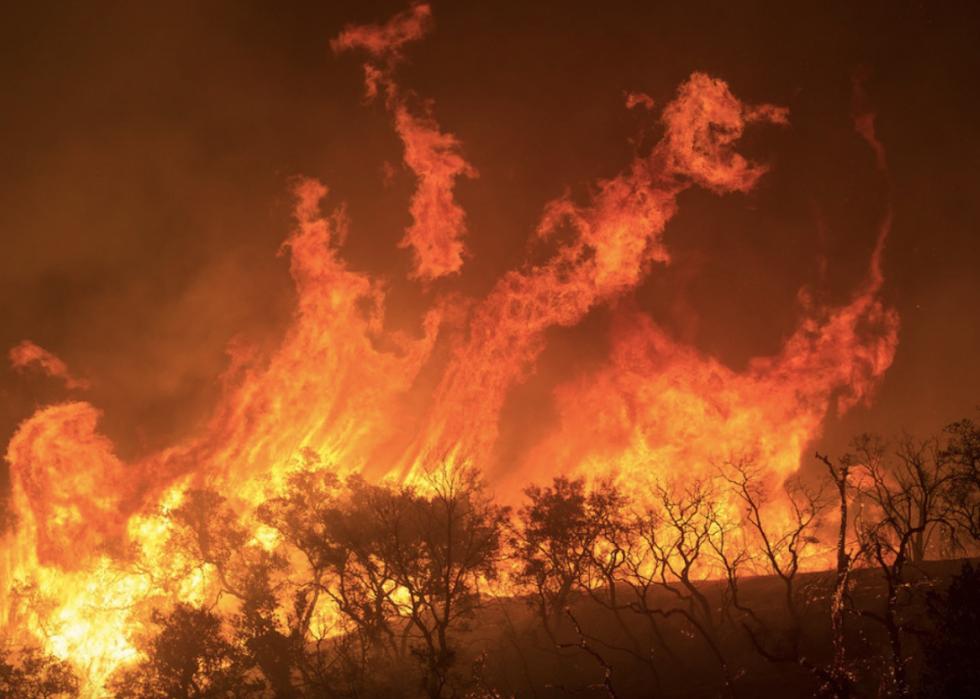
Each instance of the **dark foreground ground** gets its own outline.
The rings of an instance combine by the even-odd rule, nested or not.
[[[610,609],[607,592],[575,595],[566,614],[545,626],[527,599],[489,599],[483,611],[460,640],[460,654],[456,669],[461,685],[469,685],[471,696],[553,699],[569,696],[635,698],[781,697],[787,699],[831,695],[818,673],[832,664],[830,601],[833,581],[831,572],[800,575],[795,586],[811,600],[805,605],[796,597],[801,622],[795,635],[786,608],[784,583],[774,577],[753,577],[740,582],[740,611],[729,605],[729,615],[722,614],[728,595],[725,581],[706,581],[700,589],[710,602],[717,626],[713,638],[716,650],[680,611],[689,607],[663,588],[651,592],[647,606],[654,614],[640,611],[631,590],[617,590],[618,609]],[[846,615],[844,656],[853,697],[881,697],[895,694],[893,647],[885,623],[887,589],[879,571],[855,571]],[[898,597],[900,655],[913,697],[924,687],[927,651],[937,632],[927,613],[929,595],[943,593],[964,561],[934,561],[913,567]],[[792,649],[795,640],[798,651],[794,660]]]

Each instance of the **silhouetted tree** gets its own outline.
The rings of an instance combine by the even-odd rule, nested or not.
[[[238,578],[242,572],[241,557],[249,535],[239,521],[239,517],[227,504],[226,498],[214,490],[186,490],[179,505],[165,513],[169,526],[169,547],[182,555],[172,557],[179,569],[173,572],[178,576],[185,577],[195,570],[201,571],[207,579],[214,575],[219,581],[219,594],[231,594],[239,598],[243,597]]]
[[[79,681],[69,662],[60,659],[35,646],[25,646],[14,649],[5,645],[0,648],[0,699],[65,699],[79,696]]]
[[[848,534],[851,523],[849,513],[852,486],[850,482],[855,459],[848,453],[834,464],[829,457],[817,453],[815,457],[826,466],[830,478],[837,491],[838,507],[838,527],[836,541],[836,563],[833,586],[830,602],[831,641],[833,650],[832,658],[827,670],[829,677],[828,683],[834,695],[840,699],[847,699],[852,695],[854,679],[853,664],[847,653],[846,636],[847,605],[852,571],[855,564],[860,558],[862,551],[859,545],[852,541]]]
[[[336,512],[347,489],[334,471],[324,468],[307,468],[291,472],[280,494],[267,500],[257,508],[256,519],[261,523],[276,530],[286,544],[300,554],[304,565],[302,570],[294,570],[290,585],[293,589],[293,633],[298,636],[305,636],[311,624],[322,595],[330,589],[332,581],[330,575],[337,567],[337,560],[345,556],[335,531]]]
[[[110,683],[110,688],[117,699],[213,699],[261,697],[264,685],[243,661],[242,655],[226,638],[222,631],[222,618],[207,610],[180,603],[168,613],[154,612],[152,620],[159,628],[159,632],[149,638],[142,646],[143,659],[134,666],[121,671]]]
[[[241,597],[237,613],[231,619],[241,654],[252,665],[259,669],[271,688],[275,699],[298,699],[301,695],[296,669],[302,667],[306,643],[306,635],[297,631],[295,623],[291,628],[283,628],[280,619],[280,604],[276,591],[277,585],[269,578],[273,571],[271,566],[252,566],[246,569],[249,575],[238,581]]]
[[[292,606],[285,611],[286,628],[281,631],[275,622],[278,597],[268,584],[264,594],[252,594],[244,604],[237,625],[248,636],[247,647],[255,650],[257,658],[266,658],[263,673],[276,676],[277,696],[289,696],[296,683],[307,690],[334,688],[338,685],[356,685],[361,668],[373,660],[369,648],[359,646],[355,653],[353,640],[327,641],[327,635],[359,633],[357,642],[363,644],[365,623],[347,626],[332,622],[330,630],[321,628],[324,620],[335,614],[334,605],[354,621],[362,622],[361,616],[354,612],[346,591],[350,586],[350,568],[346,563],[355,554],[347,547],[350,543],[338,529],[339,511],[349,498],[349,489],[334,471],[321,465],[317,459],[307,456],[301,468],[289,474],[280,493],[257,507],[256,520],[277,531],[286,550],[300,554],[289,556],[292,563],[280,589],[289,591]],[[388,623],[382,615],[381,623]]]
[[[406,660],[411,640],[415,638],[404,590],[395,575],[392,551],[400,542],[409,548],[402,556],[413,556],[417,545],[406,536],[414,489],[366,483],[357,473],[342,480],[334,471],[307,460],[303,467],[289,475],[281,492],[258,507],[255,518],[280,534],[282,547],[292,561],[286,586],[292,593],[292,609],[287,611],[290,645],[306,693],[342,696],[395,696],[406,683]]]
[[[519,582],[532,590],[532,597],[547,634],[556,642],[551,626],[568,605],[571,592],[578,587],[590,588],[596,579],[611,582],[614,569],[623,562],[615,545],[602,552],[602,544],[616,541],[610,534],[624,504],[623,496],[610,481],[599,481],[587,493],[584,479],[571,479],[559,475],[548,488],[532,485],[523,490],[529,501],[518,513],[516,529],[511,543],[520,567],[516,577]],[[608,555],[606,562],[602,562],[602,554]]]
[[[410,503],[406,493],[401,493],[393,486],[371,485],[358,476],[347,479],[348,496],[336,509],[330,512],[327,520],[328,534],[334,547],[325,558],[334,583],[326,591],[340,612],[351,622],[370,647],[385,654],[388,659],[404,654],[404,642],[399,645],[397,637],[406,627],[399,620],[405,610],[393,596],[398,588],[392,557],[380,553],[389,550],[391,536],[396,536]]]
[[[397,697],[404,688],[410,668],[405,663],[406,650],[396,644],[396,632],[403,631],[407,645],[409,629],[393,596],[400,585],[392,574],[390,556],[380,555],[386,544],[386,516],[408,502],[395,486],[367,484],[357,473],[342,480],[333,470],[307,456],[301,468],[289,474],[280,493],[257,508],[256,519],[280,535],[279,551],[291,562],[277,586],[261,575],[271,567],[246,567],[256,585],[246,591],[235,624],[246,650],[250,652],[275,690],[276,697],[315,696]],[[279,608],[280,597],[290,599],[286,609]]]
[[[733,551],[730,544],[733,525],[725,521],[721,508],[722,496],[711,479],[693,478],[685,482],[679,478],[670,484],[660,483],[654,486],[649,503],[642,511],[634,513],[631,523],[631,542],[625,548],[622,580],[636,592],[637,600],[631,604],[634,610],[650,617],[682,617],[718,662],[728,691],[732,693],[732,677],[720,643],[719,632],[729,616],[731,597],[723,593],[721,600],[710,600],[703,590],[710,579],[723,574],[727,566],[735,571],[740,554]],[[649,593],[653,587],[667,592],[674,605],[650,606]]]
[[[317,691],[341,693],[348,691],[357,696],[381,689],[375,680],[389,669],[402,668],[409,654],[418,661],[426,694],[437,699],[449,688],[458,650],[455,635],[466,628],[480,607],[480,581],[495,579],[502,552],[502,532],[509,511],[495,504],[480,474],[473,469],[440,464],[412,485],[370,484],[355,475],[342,480],[326,469],[303,469],[291,475],[282,494],[264,503],[256,513],[259,520],[277,531],[290,549],[301,553],[302,571],[293,566],[295,637],[305,639],[307,646],[300,669],[306,686]],[[314,637],[312,620],[317,606],[327,603],[343,620],[333,641]]]
[[[892,566],[918,563],[925,560],[927,552],[937,547],[951,527],[951,507],[949,495],[953,475],[950,461],[936,438],[920,442],[906,434],[899,439],[891,459],[887,443],[878,436],[866,434],[855,439],[852,444],[859,467],[857,485],[861,503],[861,513],[858,517],[859,532],[875,558]]]
[[[450,683],[450,673],[457,660],[458,649],[453,633],[466,628],[481,607],[479,581],[496,579],[502,552],[504,525],[509,515],[508,510],[494,503],[479,472],[466,467],[454,467],[443,463],[424,476],[417,488],[406,486],[391,490],[377,555],[388,562],[392,575],[405,599],[398,603],[399,612],[415,635],[414,652],[421,661],[426,692],[431,699],[439,699]]]
[[[570,609],[566,609],[565,614],[570,620],[578,637],[577,642],[559,644],[559,648],[578,648],[591,655],[603,670],[603,683],[593,683],[588,685],[581,690],[567,688],[562,685],[547,685],[571,693],[594,690],[604,692],[611,699],[619,699],[613,683],[614,669],[598,651],[589,643],[589,639],[583,632],[580,624]]]
[[[951,465],[951,477],[949,495],[951,510],[957,529],[971,536],[975,544],[980,541],[980,422],[970,419],[965,419],[948,426],[945,430],[946,442],[941,454]]]
[[[785,624],[776,624],[743,603],[738,593],[736,575],[728,574],[729,585],[733,585],[733,605],[747,616],[743,623],[750,642],[761,655],[770,662],[796,664],[808,670],[835,698],[844,699],[850,695],[850,683],[841,658],[833,658],[829,665],[816,660],[821,651],[809,642],[805,621],[827,592],[826,576],[801,576],[807,558],[819,543],[818,535],[823,519],[831,508],[832,500],[827,491],[832,482],[839,494],[847,492],[847,474],[830,469],[831,481],[824,479],[811,484],[798,475],[791,476],[782,485],[782,497],[776,502],[766,475],[752,459],[729,461],[722,469],[723,476],[731,485],[744,510],[743,526],[747,529],[755,555],[761,565],[759,572],[774,576],[781,586]],[[849,556],[838,537],[837,556],[839,569],[834,577],[832,596],[838,594],[836,613],[842,614],[843,597],[850,565]],[[830,615],[834,615],[835,605],[832,598]]]
[[[932,633],[927,636],[923,646],[925,666],[921,699],[974,699],[980,695],[980,635],[977,631],[980,626],[980,567],[967,563],[953,579],[947,590],[942,593],[930,593],[927,600],[927,613],[932,626]]]
[[[883,684],[898,697],[910,697],[911,691],[907,668],[909,661],[906,641],[912,629],[906,618],[913,596],[909,568],[921,563],[934,542],[944,537],[949,541],[952,526],[951,507],[948,496],[952,475],[950,464],[936,439],[918,442],[908,435],[901,437],[891,460],[886,442],[874,435],[863,435],[854,440],[855,457],[851,457],[859,467],[857,481],[860,509],[855,525],[866,559],[881,572],[886,588],[883,609],[859,609],[861,615],[878,623],[885,631],[889,655]]]
[[[802,620],[813,604],[817,591],[800,581],[799,575],[804,562],[818,540],[815,535],[829,504],[825,486],[807,484],[797,474],[788,478],[782,486],[782,496],[776,501],[769,484],[771,477],[751,459],[731,460],[722,469],[723,478],[732,486],[732,491],[743,506],[744,518],[742,523],[756,552],[756,562],[761,573],[774,575],[781,582],[783,607],[789,624],[777,637],[759,618],[752,615],[757,630],[751,635],[755,642],[760,642],[763,635],[776,643],[770,653],[798,659],[802,630]],[[734,604],[747,612],[751,611],[741,607],[737,596]]]
[[[252,540],[247,528],[223,496],[212,490],[188,490],[179,505],[166,514],[170,524],[169,543],[179,555],[176,574],[185,576],[193,570],[199,570],[207,579],[216,581],[216,602],[227,594],[237,600],[238,608],[232,619],[242,653],[258,667],[271,686],[276,699],[294,699],[298,696],[293,677],[305,640],[302,633],[295,633],[281,627],[278,620],[279,591],[286,580],[281,574],[286,566],[285,559]]]

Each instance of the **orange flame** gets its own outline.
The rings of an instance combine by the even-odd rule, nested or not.
[[[67,389],[86,389],[90,387],[90,383],[86,380],[73,377],[68,370],[67,365],[58,357],[29,340],[25,340],[10,350],[9,355],[12,367],[16,370],[22,371],[36,364],[46,375],[64,380]]]
[[[695,73],[664,112],[665,136],[648,157],[637,159],[629,170],[613,179],[599,183],[599,192],[590,206],[581,208],[566,198],[548,204],[537,235],[547,237],[566,221],[578,235],[542,267],[507,273],[484,300],[472,311],[467,339],[456,348],[429,415],[429,423],[401,463],[404,473],[433,455],[485,464],[496,440],[498,418],[507,390],[523,377],[544,347],[543,332],[554,326],[574,326],[595,305],[614,301],[642,283],[653,263],[670,259],[659,238],[675,211],[677,194],[696,183],[719,192],[748,190],[766,169],[750,163],[731,149],[749,121],[787,122],[787,111],[771,106],[747,107],[733,97],[723,82]]]
[[[375,61],[383,61],[381,68],[375,63],[365,63],[365,77],[368,100],[373,99],[381,87],[385,88],[387,109],[394,115],[396,131],[405,146],[404,162],[418,176],[418,187],[409,206],[415,223],[408,228],[400,246],[413,248],[415,259],[413,277],[428,280],[458,272],[463,262],[464,246],[459,240],[465,233],[465,211],[454,201],[453,190],[456,178],[462,175],[473,179],[479,174],[460,154],[460,142],[451,134],[442,133],[431,112],[431,103],[424,102],[419,113],[413,113],[409,106],[409,95],[403,94],[394,80],[394,67],[403,59],[402,48],[406,43],[422,38],[432,26],[431,11],[427,4],[417,4],[411,9],[396,16],[385,26],[350,26],[331,44],[336,53],[357,49],[366,50]]]
[[[198,437],[130,464],[122,461],[97,427],[100,411],[83,401],[45,407],[21,425],[7,450],[19,527],[8,539],[2,572],[6,583],[30,582],[48,611],[25,613],[22,595],[8,594],[4,622],[27,627],[50,648],[79,662],[96,688],[113,668],[135,656],[127,634],[128,610],[157,594],[152,582],[166,565],[164,512],[176,505],[186,487],[214,486],[246,513],[276,489],[305,452],[343,471],[367,470],[373,476],[412,479],[435,461],[486,466],[495,460],[501,411],[508,392],[533,371],[552,328],[576,326],[590,310],[603,305],[614,308],[610,356],[599,369],[568,379],[554,392],[560,423],[524,456],[519,470],[497,484],[502,498],[515,499],[522,483],[568,472],[638,481],[682,467],[693,474],[718,458],[752,449],[777,479],[792,474],[832,408],[841,413],[870,396],[892,361],[897,344],[898,316],[881,302],[881,256],[891,213],[882,224],[867,280],[845,306],[823,309],[801,291],[802,320],[776,356],[755,358],[741,373],[676,340],[630,303],[631,293],[670,256],[661,237],[682,192],[696,184],[719,194],[749,191],[768,169],[739,155],[733,148],[750,123],[788,124],[788,110],[770,105],[745,105],[720,80],[695,72],[663,111],[664,138],[618,176],[599,182],[591,201],[579,204],[566,197],[547,203],[535,235],[556,238],[560,228],[568,232],[548,262],[504,273],[484,299],[441,298],[425,313],[421,338],[384,330],[384,283],[349,269],[336,250],[350,226],[343,205],[327,217],[319,211],[328,189],[313,179],[296,186],[296,228],[284,244],[298,296],[293,322],[277,352],[265,359],[242,343],[232,345],[222,399]],[[412,276],[425,281],[461,271],[465,214],[452,196],[456,177],[477,175],[459,153],[459,140],[439,129],[428,106],[414,112],[392,75],[407,43],[421,38],[431,26],[431,9],[419,3],[384,26],[349,27],[333,43],[334,51],[364,50],[369,98],[383,88],[410,168],[419,179],[410,207],[414,220],[403,241],[416,253]],[[61,361],[27,341],[10,353],[15,368],[37,364],[72,388],[82,387]],[[152,569],[118,574],[111,569],[111,549],[142,547]],[[866,111],[858,111],[857,128],[885,161]],[[208,580],[185,581],[175,594],[184,599],[200,599]],[[636,94],[630,104],[652,107],[650,98]],[[255,531],[255,545],[264,546],[263,532]]]

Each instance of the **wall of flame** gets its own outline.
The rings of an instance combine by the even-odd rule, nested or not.
[[[341,60],[349,53],[362,57],[366,96],[382,105],[403,147],[403,164],[415,181],[401,245],[412,253],[407,277],[428,291],[428,308],[419,315],[420,333],[392,330],[384,315],[389,304],[389,282],[346,263],[339,247],[358,225],[317,179],[302,179],[293,186],[295,228],[282,244],[296,292],[294,313],[277,349],[267,354],[239,339],[230,346],[219,399],[210,418],[191,438],[128,460],[99,429],[100,408],[79,398],[43,406],[21,424],[7,449],[17,527],[7,535],[0,572],[5,582],[3,621],[7,630],[31,634],[58,654],[75,659],[96,686],[113,668],[133,657],[127,611],[162,593],[153,588],[154,575],[119,570],[114,553],[134,544],[165,565],[163,515],[188,487],[212,487],[227,495],[244,517],[311,452],[332,469],[404,481],[439,463],[476,465],[489,473],[500,500],[517,502],[523,486],[561,474],[616,478],[637,492],[653,480],[706,473],[721,460],[750,452],[775,484],[800,469],[802,455],[820,435],[827,417],[871,398],[896,354],[899,324],[897,313],[882,302],[882,250],[892,223],[886,210],[863,279],[842,303],[822,303],[802,287],[796,327],[774,355],[756,357],[738,370],[677,337],[634,302],[635,291],[673,259],[664,235],[689,189],[700,188],[720,196],[748,192],[772,172],[738,153],[739,143],[748,129],[786,128],[793,119],[786,108],[741,102],[724,81],[695,71],[659,112],[661,137],[616,175],[595,181],[587,197],[567,195],[542,204],[539,224],[530,236],[550,254],[505,272],[481,296],[441,292],[438,281],[466,275],[470,261],[466,212],[454,193],[458,182],[479,177],[460,138],[439,126],[436,105],[402,84],[399,69],[412,45],[434,28],[431,8],[419,3],[384,24],[348,26],[331,44]],[[558,381],[551,395],[556,420],[537,426],[517,462],[502,469],[501,416],[509,396],[534,373],[556,330],[578,327],[598,308],[610,314],[603,359]],[[63,361],[27,340],[9,355],[15,369],[45,371],[77,393],[89,387]],[[860,100],[861,81],[855,83],[855,124],[886,180],[885,150],[875,136],[873,117]],[[205,599],[208,580],[191,581],[173,594],[190,601]],[[657,110],[650,97],[633,92],[627,105]]]

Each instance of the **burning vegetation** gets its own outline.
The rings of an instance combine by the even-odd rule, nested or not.
[[[269,355],[236,340],[212,417],[193,438],[128,461],[99,429],[100,410],[82,398],[90,385],[50,352],[27,340],[9,352],[13,368],[58,377],[73,398],[45,406],[21,424],[6,451],[13,482],[3,564],[5,644],[0,662],[0,697],[459,697],[557,696],[571,690],[618,696],[750,696],[765,686],[836,696],[908,696],[919,686],[940,692],[952,676],[918,660],[955,637],[946,596],[923,601],[939,569],[927,560],[972,554],[980,537],[980,426],[966,419],[933,440],[857,438],[849,455],[817,458],[822,477],[804,475],[800,466],[828,416],[869,400],[896,355],[899,315],[881,300],[883,251],[893,215],[885,210],[864,278],[845,303],[829,306],[801,288],[799,321],[776,355],[755,358],[739,371],[679,340],[629,299],[672,256],[663,236],[684,191],[699,187],[718,195],[749,192],[768,171],[736,150],[747,129],[785,128],[792,120],[787,108],[742,103],[722,80],[694,72],[660,111],[661,138],[617,175],[595,182],[590,198],[547,201],[533,236],[551,256],[506,272],[480,298],[439,292],[438,282],[467,273],[466,214],[453,192],[458,179],[478,177],[459,138],[438,125],[435,105],[402,84],[397,68],[434,25],[429,5],[416,4],[384,25],[350,26],[330,43],[338,58],[362,57],[367,100],[383,102],[416,183],[402,246],[411,250],[410,278],[432,292],[417,335],[389,330],[385,322],[387,282],[349,267],[338,248],[355,228],[342,203],[325,215],[328,187],[310,178],[295,184],[295,228],[282,245],[296,289],[296,310],[280,346]],[[506,478],[499,473],[501,415],[507,395],[533,372],[555,329],[576,327],[598,307],[610,312],[609,351],[600,363],[561,382],[554,391],[557,420],[526,449]],[[887,180],[885,153],[856,78],[854,122]],[[657,109],[649,96],[630,92],[627,106]]]

